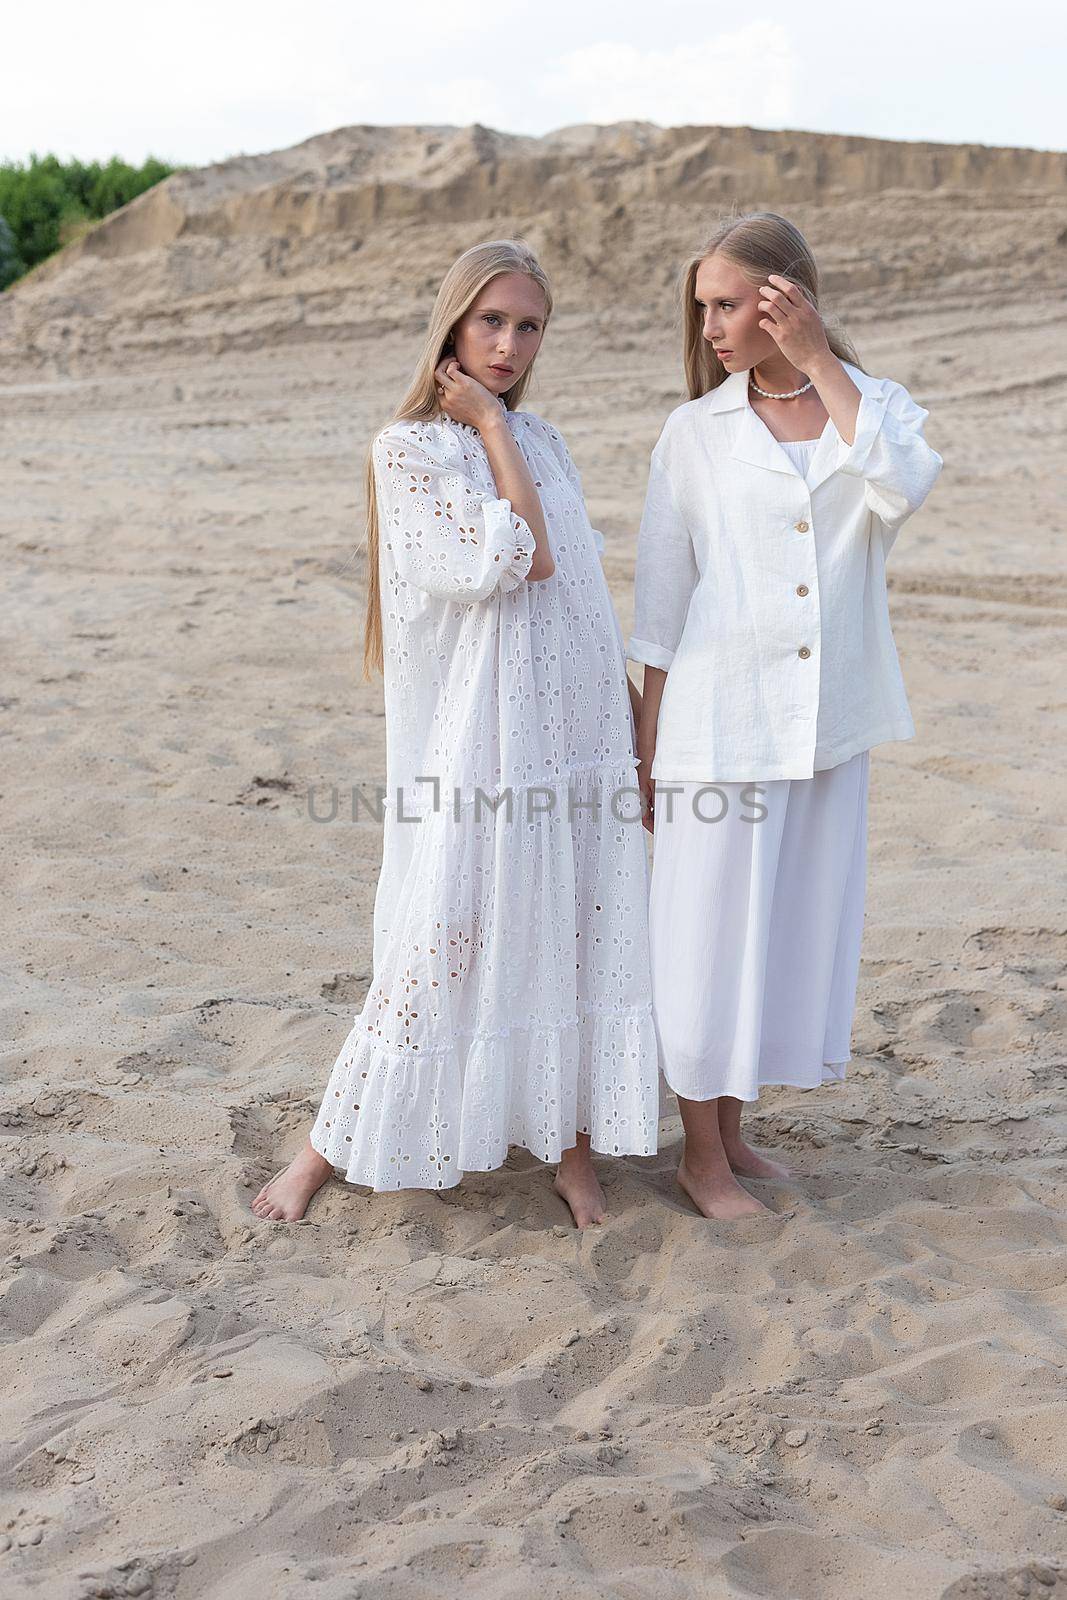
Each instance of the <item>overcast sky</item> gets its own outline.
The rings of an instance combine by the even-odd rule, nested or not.
[[[0,103],[0,159],[26,160],[30,151],[105,160],[115,153],[136,164],[149,154],[176,163],[201,165],[293,144],[320,132],[351,123],[483,123],[508,132],[541,133],[573,123],[641,119],[664,125],[720,124],[1063,150],[1067,145],[1063,86],[1067,8],[1046,0],[997,5],[949,0],[814,0],[718,6],[693,0],[523,0],[399,0],[376,4],[319,0],[190,0],[182,6],[152,6],[144,0],[52,0],[6,7],[2,33],[6,59]]]

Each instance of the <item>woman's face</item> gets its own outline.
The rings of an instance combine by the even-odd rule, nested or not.
[[[716,253],[699,264],[695,280],[695,296],[703,315],[703,338],[712,345],[727,371],[744,371],[780,353],[780,348],[769,332],[758,325],[766,313],[759,309],[760,296],[759,287],[751,284],[738,267],[723,255]]]
[[[526,273],[502,273],[490,280],[454,327],[455,354],[464,372],[495,394],[500,395],[510,389],[526,370],[538,351],[544,334],[546,308],[543,291],[536,281]]]

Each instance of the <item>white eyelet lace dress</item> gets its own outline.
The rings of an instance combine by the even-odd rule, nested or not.
[[[373,975],[367,998],[335,1062],[311,1135],[312,1145],[351,1181],[381,1190],[452,1187],[465,1172],[497,1169],[515,1144],[553,1162],[585,1131],[598,1153],[649,1155],[656,1150],[661,1088],[649,973],[647,909],[649,871],[636,787],[636,762],[622,639],[599,558],[604,539],[590,526],[577,473],[560,433],[533,413],[504,412],[538,488],[557,570],[547,580],[526,582],[535,547],[530,528],[497,493],[481,434],[448,418],[390,424],[375,439],[374,458],[379,511],[387,767],[382,868],[375,897]]]

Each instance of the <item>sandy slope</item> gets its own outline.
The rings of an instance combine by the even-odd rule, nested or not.
[[[4,1476],[0,1570],[4,1595],[316,1596],[768,1596],[815,1600],[1067,1594],[1064,996],[1063,651],[1067,614],[1062,481],[1066,397],[1064,156],[757,132],[632,126],[519,140],[480,129],[354,129],[172,180],[0,300],[6,668],[3,694],[6,903],[2,1123]],[[829,296],[870,370],[898,376],[933,411],[928,434],[948,462],[935,496],[894,547],[892,609],[919,736],[875,751],[865,954],[849,1082],[833,1090],[767,1092],[755,1125],[796,1172],[795,1186],[765,1189],[774,1218],[727,1228],[700,1219],[672,1184],[679,1125],[665,1120],[658,1157],[603,1165],[613,1219],[578,1238],[542,1167],[525,1154],[445,1195],[377,1196],[331,1183],[297,1229],[256,1222],[247,1200],[299,1144],[366,986],[380,835],[370,821],[311,821],[308,789],[380,782],[385,764],[379,689],[360,684],[359,464],[366,441],[403,384],[431,284],[453,249],[519,228],[545,252],[561,305],[531,404],[563,426],[583,474],[624,631],[647,452],[679,390],[671,296],[676,261],[733,198],[792,214],[821,253]]]

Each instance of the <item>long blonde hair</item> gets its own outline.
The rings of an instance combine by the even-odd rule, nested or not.
[[[695,399],[717,387],[730,375],[703,334],[703,315],[696,301],[695,279],[700,265],[717,252],[733,263],[753,285],[766,283],[768,273],[775,273],[796,283],[817,308],[820,278],[814,255],[797,226],[774,212],[757,211],[723,216],[704,248],[685,263],[681,280],[684,371],[690,399]],[[852,343],[833,317],[823,316],[829,347],[841,359],[864,371]]]
[[[442,415],[434,379],[435,369],[450,346],[453,328],[495,276],[508,273],[526,273],[541,287],[545,300],[545,327],[552,312],[552,294],[549,279],[530,246],[520,238],[488,241],[468,248],[452,264],[441,283],[431,313],[425,340],[407,391],[390,420],[430,420]],[[369,681],[373,671],[383,671],[384,659],[379,572],[379,522],[373,460],[373,440],[366,458],[364,474],[366,519],[367,600],[364,633],[363,679]],[[501,397],[508,408],[513,410],[522,402],[533,372],[536,356],[515,383]]]

